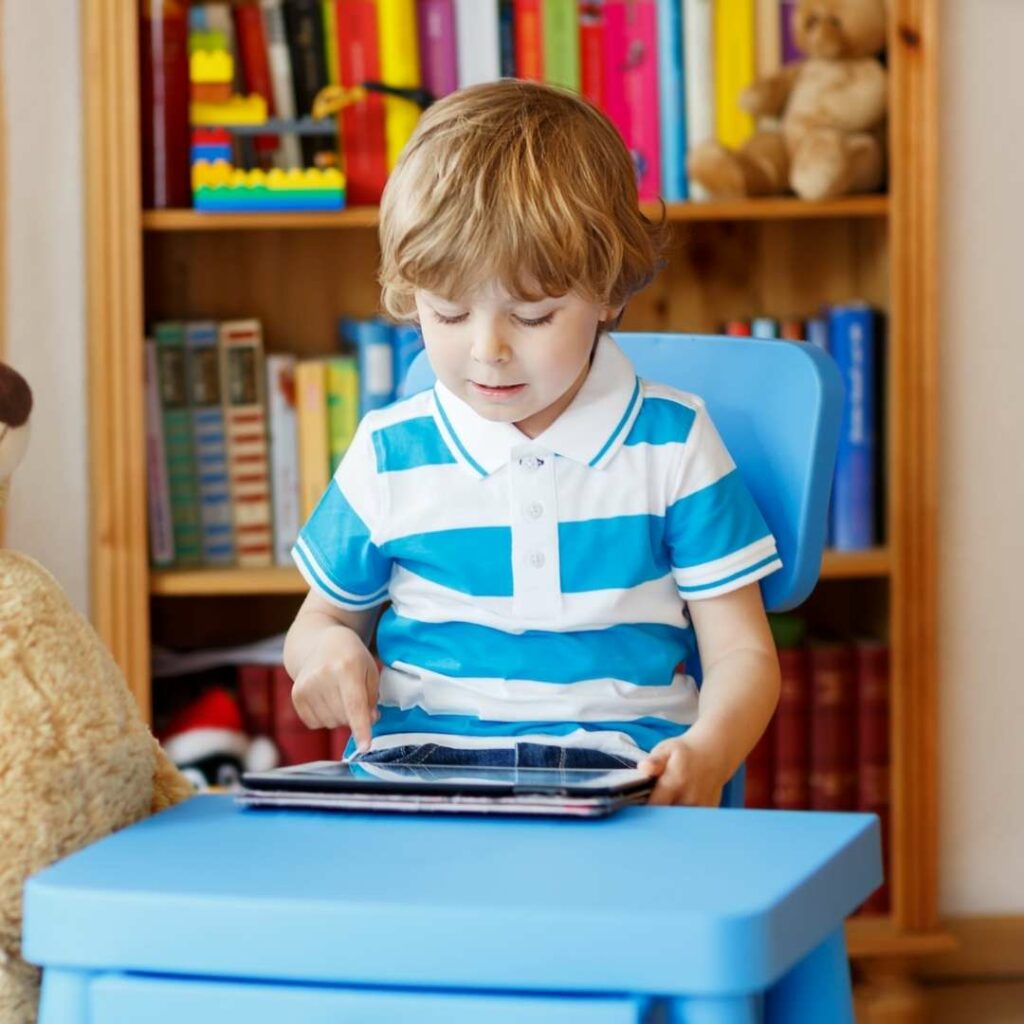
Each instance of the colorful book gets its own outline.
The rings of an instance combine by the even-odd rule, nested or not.
[[[775,721],[773,717],[764,732],[746,758],[745,766],[746,770],[744,792],[745,806],[749,808],[772,808],[772,779],[774,767]]]
[[[778,72],[782,62],[782,23],[780,15],[780,0],[756,0],[756,48],[755,57],[756,75],[759,77],[772,75]]]
[[[681,0],[657,0],[657,21],[661,174],[661,194],[666,202],[684,201],[688,195],[686,168],[686,115],[683,67],[683,33]]]
[[[300,119],[311,115],[314,100],[319,92],[328,82],[320,0],[286,0],[283,6],[285,32],[291,60],[292,82],[296,113]],[[317,165],[318,154],[332,152],[336,145],[331,139],[315,136],[302,136],[299,140],[305,166]]]
[[[295,371],[297,359],[291,354],[269,354],[265,359],[268,433],[270,445],[269,462],[271,483],[274,560],[277,565],[292,565],[291,550],[301,526],[299,500],[299,461]]]
[[[604,51],[605,47],[604,34],[604,10],[602,2],[581,2],[579,9],[580,39],[580,63],[581,93],[592,103],[600,109],[604,109],[604,86],[605,74]]]
[[[773,317],[756,317],[751,320],[751,337],[769,340],[775,339],[779,337],[779,327],[778,323]]]
[[[274,98],[269,59],[269,53],[261,8],[254,4],[239,4],[231,7],[241,63],[244,95],[261,95],[266,102],[269,117],[275,114]],[[269,163],[278,145],[278,139],[272,135],[255,136],[255,147],[257,154],[266,154],[265,162]]]
[[[152,332],[157,348],[157,370],[172,521],[176,565],[198,565],[202,558],[202,536],[191,415],[189,407],[184,324],[177,321],[163,321],[155,324]]]
[[[721,144],[731,148],[740,146],[753,134],[754,125],[752,117],[743,110],[739,103],[740,93],[753,82],[755,73],[755,35],[754,0],[732,0],[714,5],[714,71],[715,93],[715,134]]]
[[[806,341],[807,339],[803,320],[792,318],[783,318],[779,323],[779,337],[784,340],[795,341]]]
[[[332,85],[340,85],[340,72],[337,27],[336,22],[337,12],[335,0],[320,0],[324,45],[325,65],[328,83]]]
[[[238,565],[245,567],[263,567],[271,564],[272,550],[269,468],[268,464],[262,338],[262,329],[258,319],[221,322],[219,333],[222,390],[234,520],[235,543]]]
[[[359,381],[356,360],[349,355],[330,359],[326,364],[326,377],[325,386],[326,394],[328,442],[330,463],[329,472],[332,477],[354,438],[359,421]]]
[[[234,525],[221,382],[217,323],[211,321],[193,321],[185,324],[186,365],[193,430],[193,440],[199,497],[202,534],[203,562],[209,565],[229,565],[235,561]]]
[[[809,807],[808,787],[810,763],[810,683],[806,649],[798,647],[779,647],[778,653],[781,676],[780,695],[774,721],[774,755],[771,805],[777,809],[790,810],[803,810]]]
[[[458,62],[455,21],[454,0],[418,0],[418,34],[423,85],[435,98],[440,98],[458,88]]]
[[[810,722],[810,752],[809,805],[812,810],[842,811],[855,809],[857,799],[856,758],[857,692],[852,646],[842,643],[812,643],[808,649],[811,699]]]
[[[420,62],[417,35],[415,0],[378,0],[378,23],[381,75],[384,82],[390,86],[417,87],[421,85]],[[385,96],[385,140],[388,172],[393,169],[403,148],[415,129],[421,109],[413,101],[399,97]]]
[[[513,0],[498,0],[499,42],[499,60],[500,76],[507,78],[515,77],[515,48],[514,5]]]
[[[401,395],[406,375],[413,362],[424,347],[422,335],[418,326],[411,324],[398,324],[391,327],[391,336],[393,352],[393,362],[394,390],[396,397]]]
[[[494,3],[481,3],[477,0],[456,0],[455,13],[457,52],[458,84],[460,88],[496,80],[502,75],[501,64],[501,49],[498,8]]]
[[[875,315],[872,309],[862,302],[833,306],[829,311],[829,349],[840,371],[845,387],[845,398],[841,420],[832,497],[831,542],[837,550],[860,550],[874,546],[877,541],[875,525],[877,452],[876,447],[876,344]]]
[[[327,411],[326,360],[304,360],[297,363],[295,372],[299,467],[300,518],[303,523],[309,518],[326,489],[330,479],[330,456]]]
[[[712,0],[683,0],[684,74],[684,88],[686,115],[687,152],[715,137],[715,71],[714,24]],[[708,198],[706,190],[695,182],[690,185],[690,197],[700,200]]]
[[[160,400],[158,372],[158,358],[156,342],[147,337],[144,348],[145,414],[148,524],[151,563],[158,567],[167,567],[175,561],[174,536]]]
[[[516,77],[527,80],[542,81],[544,77],[543,23],[542,19],[541,0],[514,0],[514,19],[516,70]]]
[[[273,102],[272,108],[278,118],[285,120],[294,120],[296,115],[292,81],[291,58],[286,36],[281,4],[283,0],[261,0],[264,32],[267,45],[267,56]],[[288,134],[280,136],[277,163],[282,169],[300,168],[302,164],[302,155],[297,135]]]
[[[387,162],[385,138],[383,97],[378,93],[369,93],[364,100],[344,107],[341,112],[342,152],[346,178],[346,200],[349,205],[373,205],[378,203],[387,179]],[[359,85],[366,81],[381,81],[381,72],[377,9],[375,0],[338,0],[336,21],[341,85],[349,87]]]
[[[543,69],[546,82],[576,91],[580,90],[579,20],[576,0],[545,0],[542,7],[543,25],[541,32],[543,51]]]
[[[357,355],[360,390],[360,401],[359,412],[360,418],[371,410],[388,405],[393,401],[395,388],[394,351],[391,338],[391,325],[382,319],[362,320],[343,318],[339,325],[341,341],[350,343]]]

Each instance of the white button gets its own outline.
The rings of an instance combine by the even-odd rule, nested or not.
[[[546,561],[544,553],[540,551],[534,551],[529,556],[529,562],[531,566],[538,569],[542,568]]]
[[[543,466],[543,459],[535,456],[528,456],[519,460],[520,467],[531,471],[535,470]]]
[[[542,503],[535,501],[524,506],[524,514],[530,519],[536,520],[542,516],[544,511],[544,507]]]

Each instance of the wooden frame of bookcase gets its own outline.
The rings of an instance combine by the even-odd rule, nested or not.
[[[890,37],[892,174],[889,197],[861,197],[815,208],[790,200],[671,208],[672,220],[752,220],[859,215],[873,210],[888,218],[890,336],[897,340],[889,365],[889,408],[887,461],[890,491],[887,551],[835,562],[831,576],[883,574],[888,577],[892,656],[892,873],[894,904],[890,918],[851,924],[850,951],[870,971],[875,963],[897,968],[909,956],[946,949],[949,938],[939,930],[937,899],[937,475],[938,471],[937,204],[938,158],[937,95],[938,0],[892,0]],[[149,594],[238,593],[244,586],[231,576],[150,575],[147,558],[143,412],[141,399],[143,308],[142,231],[196,229],[191,211],[142,212],[138,169],[137,32],[135,5],[115,0],[83,0],[83,33],[85,80],[86,193],[92,614],[97,628],[125,672],[145,713],[149,714]],[[373,212],[353,210],[321,222],[316,215],[296,215],[294,225],[372,225]],[[246,576],[244,587],[287,593],[295,586],[285,570],[268,570],[258,579]],[[281,227],[285,222],[275,215],[272,219],[231,220],[231,228]],[[221,226],[207,218],[205,229]]]

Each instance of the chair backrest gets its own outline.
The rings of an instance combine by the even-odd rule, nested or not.
[[[777,541],[783,568],[762,580],[762,594],[768,610],[779,611],[799,605],[811,592],[820,572],[829,497],[837,447],[842,401],[842,379],[831,357],[808,343],[701,335],[658,333],[621,333],[613,336],[643,378],[676,387],[703,397],[712,418]],[[407,396],[432,386],[435,378],[424,353],[420,353],[410,368],[401,392]]]

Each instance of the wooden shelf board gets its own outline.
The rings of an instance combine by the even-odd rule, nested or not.
[[[875,218],[888,216],[889,203],[887,195],[866,195],[819,202],[810,202],[794,198],[743,200],[724,202],[687,202],[666,204],[666,215],[669,222],[710,221]],[[280,213],[216,214],[202,213],[189,209],[148,210],[143,212],[142,223],[146,231],[210,231],[276,229],[330,229],[375,228],[378,220],[377,207],[368,206],[327,213]],[[644,203],[643,208],[647,216],[657,217],[660,213],[659,203]]]
[[[899,930],[890,917],[863,916],[849,919],[846,924],[846,936],[848,955],[855,959],[896,956],[929,956],[952,951],[957,947],[957,940],[950,931],[939,929],[931,931],[911,932]]]
[[[822,562],[821,579],[868,578],[883,577],[889,575],[891,562],[888,548],[880,547],[859,551],[842,551],[826,550]]]

